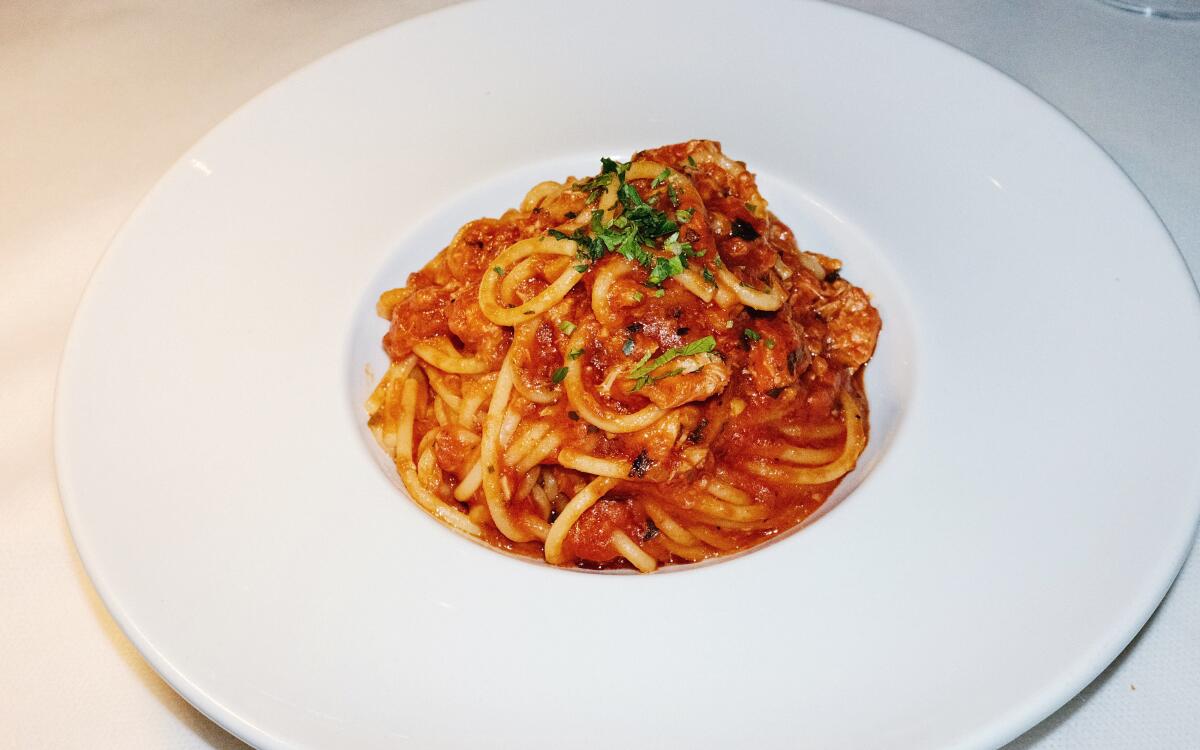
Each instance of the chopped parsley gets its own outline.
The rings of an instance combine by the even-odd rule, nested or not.
[[[629,163],[620,163],[605,157],[601,159],[602,169],[600,174],[583,182],[573,185],[576,189],[588,193],[587,204],[592,205],[597,203],[602,195],[607,189],[614,175],[623,183],[624,176],[630,165]]]
[[[658,289],[654,291],[654,295],[656,298],[660,298],[664,296],[666,291],[662,289]]]
[[[776,345],[776,341],[772,338],[766,338],[764,342],[765,346],[769,349],[774,349]]]
[[[617,175],[618,179],[624,181],[625,174],[632,163],[620,163],[608,157],[601,157],[602,174],[608,174],[612,173]]]
[[[644,299],[644,294],[639,291],[633,292],[633,299],[635,303],[641,303]]]
[[[611,173],[602,173],[590,179],[574,185],[575,189],[588,194],[587,204],[592,205],[597,204],[601,196],[605,193],[612,178]]]
[[[678,240],[678,232],[674,232],[664,240],[664,249],[670,252],[674,255],[680,256],[685,259],[696,256],[702,255],[703,251],[698,253],[694,252],[690,243],[680,243]]]
[[[592,195],[592,204],[597,201],[601,192],[610,188],[614,176],[619,182],[616,191],[622,214],[605,223],[605,211],[592,210],[587,228],[578,228],[570,235],[556,229],[547,230],[547,234],[556,239],[574,241],[577,245],[577,255],[583,263],[574,267],[581,274],[588,270],[587,264],[601,259],[606,253],[615,253],[645,267],[651,288],[659,286],[665,280],[681,273],[687,268],[689,259],[704,254],[694,252],[690,243],[679,242],[678,232],[681,222],[688,222],[695,215],[692,209],[677,211],[674,219],[645,201],[636,188],[624,179],[630,164],[603,158],[601,174],[574,187]],[[672,206],[678,207],[678,197],[670,180],[671,169],[666,168],[652,181],[651,189],[666,181]],[[669,255],[663,257],[653,254],[661,239],[662,247]]]
[[[592,238],[590,238],[589,255],[594,259],[602,257],[605,252],[612,252],[645,266],[652,264],[653,257],[644,246],[638,225],[631,223],[626,214],[616,218],[606,226],[602,224],[602,216],[600,212],[593,212],[591,223]]]
[[[752,342],[757,342],[762,338],[760,334],[752,329],[747,328],[743,330],[743,336],[747,341]]]
[[[568,368],[566,366],[556,369],[553,374],[551,378],[554,383],[561,383],[566,376],[568,372]]]
[[[657,257],[649,275],[649,282],[653,284],[659,284],[667,279],[680,273],[684,270],[683,259],[679,256],[672,256],[667,258],[661,257]]]
[[[570,351],[567,355],[568,360],[572,361],[576,360],[582,356],[585,351],[581,348]]]
[[[756,214],[757,208],[756,204],[751,203],[747,202],[743,204],[747,210],[753,215]]]
[[[565,334],[569,336],[576,330],[577,326],[573,323],[567,320],[563,320],[558,324],[558,328]]]
[[[503,277],[505,272],[503,268],[499,266],[493,267],[493,270],[499,277]]]
[[[677,230],[678,226],[662,212],[655,209],[644,201],[636,189],[630,183],[625,183],[618,189],[618,197],[625,210],[624,216],[628,219],[630,223],[636,226],[642,238],[648,240],[667,235]]]
[[[715,286],[716,286],[715,279],[711,271],[708,267],[703,267],[702,275],[705,281]]]
[[[693,250],[691,243],[679,243],[678,238],[678,231],[665,238],[663,248],[672,254],[667,257],[656,257],[648,279],[651,284],[657,285],[668,278],[679,274],[688,267],[688,259],[704,254],[702,250],[699,254]]]
[[[577,246],[576,252],[578,259],[585,262],[574,267],[577,272],[584,273],[588,270],[588,263],[600,259],[604,253],[604,247],[594,247],[593,239],[581,229],[576,229],[572,235],[568,235],[556,229],[549,229],[546,234],[558,240],[567,240],[575,242]],[[593,214],[600,214],[603,212],[594,211]]]
[[[697,167],[697,164],[691,155],[690,154],[687,158],[687,162],[690,167],[695,168]]]
[[[557,239],[574,241],[577,245],[577,257],[586,263],[598,260],[603,257],[606,251],[605,247],[594,238],[590,236],[581,228],[577,228],[572,235],[568,235],[556,229],[547,230],[548,235]],[[603,215],[603,211],[592,211],[590,215],[594,223]],[[581,266],[575,266],[576,270],[586,271],[586,266],[581,270]]]
[[[676,368],[660,376],[652,375],[656,370],[679,357],[712,352],[716,346],[715,338],[710,335],[692,342],[682,347],[671,347],[662,354],[652,360],[649,352],[644,355],[627,377],[635,382],[631,391],[635,392],[647,385],[678,374],[683,373],[683,368]]]

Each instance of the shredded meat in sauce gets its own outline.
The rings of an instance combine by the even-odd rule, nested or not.
[[[509,551],[551,557],[550,541],[510,538],[494,525],[482,486],[464,500],[451,494],[477,464],[497,372],[509,360],[514,388],[508,410],[520,424],[498,448],[504,455],[532,426],[559,441],[525,473],[503,460],[498,470],[508,513],[531,538],[545,533],[594,476],[561,463],[569,455],[583,455],[621,468],[621,477],[571,525],[556,553],[565,564],[591,568],[645,566],[631,559],[624,537],[660,564],[687,562],[751,547],[799,523],[823,503],[846,471],[823,480],[820,467],[842,461],[849,470],[866,440],[867,402],[861,378],[882,326],[868,293],[841,277],[841,261],[799,248],[791,230],[770,211],[746,165],[727,158],[714,141],[695,140],[637,153],[630,163],[655,162],[680,177],[611,176],[646,202],[648,215],[672,221],[673,233],[656,238],[649,264],[610,249],[599,257],[536,256],[536,261],[498,267],[496,258],[520,240],[542,237],[590,237],[601,188],[575,178],[534,188],[522,208],[469,222],[427,266],[380,299],[379,313],[391,322],[383,345],[392,362],[403,362],[420,343],[448,346],[492,376],[475,397],[468,383],[482,377],[478,372],[421,377],[430,390],[414,422],[411,460],[434,496],[479,524],[483,540]],[[535,300],[574,267],[583,275],[553,306],[514,325],[498,325],[481,306],[481,285],[494,284],[504,309],[517,309]],[[594,407],[618,421],[658,408],[664,415],[648,426],[622,433],[601,428],[568,394],[573,371]],[[669,259],[673,248],[683,256],[688,271],[651,282],[654,258]],[[696,284],[713,298],[707,301],[684,283]],[[385,431],[385,417],[372,416],[372,425]],[[625,194],[616,206],[633,215]],[[616,208],[594,222],[613,222]],[[426,449],[432,465],[419,468]],[[432,367],[418,358],[415,372]]]

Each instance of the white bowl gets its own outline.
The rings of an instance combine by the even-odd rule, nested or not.
[[[1159,602],[1187,551],[1200,508],[1200,307],[1179,255],[1146,201],[1101,150],[1043,101],[980,62],[901,27],[837,7],[772,0],[748,5],[492,3],[462,5],[391,28],[325,58],[253,100],[193,148],[161,181],[114,242],[79,309],[60,376],[55,429],[61,489],[73,536],[100,595],[145,658],[188,700],[238,736],[263,747],[650,747],[979,748],[1000,745],[1062,704],[1121,650]],[[848,277],[874,292],[886,324],[868,379],[874,429],[868,456],[845,486],[852,494],[801,532],[731,561],[649,576],[587,576],[504,557],[446,530],[397,492],[362,432],[366,366],[383,364],[372,297],[429,259],[464,221],[512,206],[534,181],[592,172],[598,158],[694,137],[714,137],[761,176],[762,192],[806,246],[845,259]]]

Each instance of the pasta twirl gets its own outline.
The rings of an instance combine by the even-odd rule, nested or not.
[[[416,503],[446,524],[501,549],[543,558],[551,564],[589,568],[633,568],[643,572],[745,550],[794,526],[818,508],[856,463],[870,435],[862,373],[873,352],[882,321],[866,293],[842,278],[839,260],[800,250],[789,228],[770,212],[746,166],[725,156],[716,142],[696,140],[641,152],[625,163],[605,159],[594,177],[540,183],[502,217],[472,220],[406,285],[382,294],[377,310],[391,323],[383,344],[393,363],[367,402],[369,424]]]

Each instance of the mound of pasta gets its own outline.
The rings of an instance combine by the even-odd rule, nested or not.
[[[637,153],[626,164],[603,158],[599,175],[536,185],[514,211],[466,223],[434,260],[378,300],[378,314],[391,323],[382,343],[392,363],[367,402],[370,427],[414,500],[443,523],[497,547],[565,566],[653,570],[663,565],[698,561],[752,547],[798,524],[822,504],[863,452],[869,431],[862,371],[873,352],[882,321],[866,293],[841,277],[839,260],[799,249],[790,229],[772,214],[744,163],[726,158],[717,142],[696,140]]]

